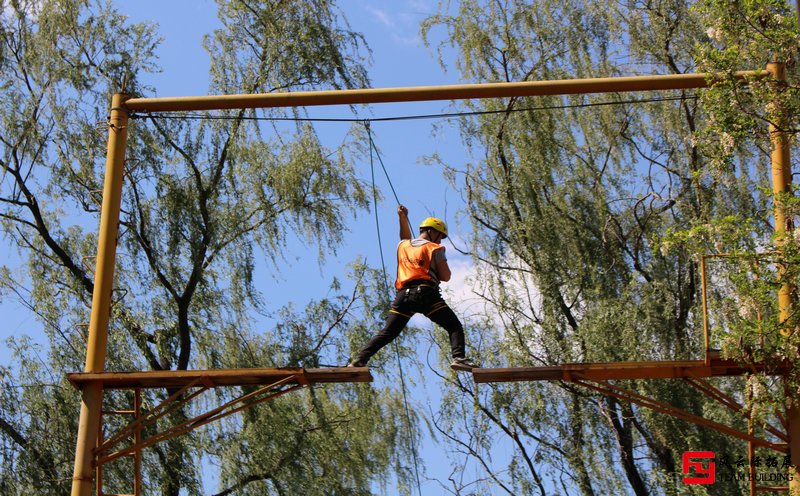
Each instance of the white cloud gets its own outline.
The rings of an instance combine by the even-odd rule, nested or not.
[[[394,28],[397,26],[392,22],[392,18],[387,11],[370,6],[368,6],[367,9],[372,16],[380,23],[387,27]]]
[[[449,304],[466,323],[473,319],[482,319],[488,316],[501,335],[505,324],[503,319],[517,319],[523,316],[518,314],[510,315],[508,309],[504,311],[492,301],[500,296],[489,284],[485,277],[481,275],[481,268],[477,267],[469,257],[459,256],[450,256],[448,262],[453,276],[450,281],[442,284],[443,295]],[[541,308],[541,296],[535,284],[524,271],[506,270],[503,276],[503,286],[502,290],[505,294],[518,302],[516,312],[539,312]],[[509,267],[521,267],[519,260],[509,259],[503,264]]]
[[[458,257],[448,261],[452,274],[451,280],[442,284],[443,292],[451,307],[465,320],[481,315],[486,313],[488,303],[476,294],[484,293],[482,286],[478,280],[476,266],[468,259]]]
[[[379,24],[386,28],[385,33],[396,44],[406,46],[417,46],[421,44],[421,39],[418,33],[418,17],[404,10],[388,10],[368,5],[367,9],[371,17]],[[397,6],[401,6],[407,10],[408,6],[398,2]]]

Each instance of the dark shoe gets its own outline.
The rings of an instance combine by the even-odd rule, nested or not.
[[[475,368],[479,368],[478,365],[468,358],[464,357],[457,358],[453,358],[451,363],[451,367],[453,370],[464,371],[469,371]]]
[[[346,367],[349,368],[360,368],[365,367],[368,365],[365,363],[358,359],[353,359],[352,361],[348,363]]]

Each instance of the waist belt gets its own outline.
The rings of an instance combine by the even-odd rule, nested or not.
[[[437,287],[430,282],[432,281],[421,279],[416,279],[418,280],[413,280],[406,283],[402,286],[401,290],[409,289],[414,287],[425,286],[430,287],[435,289]]]

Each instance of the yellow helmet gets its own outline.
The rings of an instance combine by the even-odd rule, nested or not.
[[[448,233],[446,224],[442,220],[433,217],[429,217],[422,221],[419,227],[421,231],[422,230],[427,228],[431,228],[436,230],[443,234],[446,239]]]

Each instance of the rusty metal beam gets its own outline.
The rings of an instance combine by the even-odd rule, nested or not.
[[[128,110],[138,112],[158,112],[212,110],[251,108],[288,107],[361,104],[512,97],[643,91],[701,88],[710,87],[714,82],[722,80],[727,76],[707,73],[646,76],[492,83],[410,87],[377,88],[342,90],[287,92],[252,94],[146,98],[133,98],[126,101],[124,105]],[[743,82],[768,76],[768,72],[764,70],[735,72],[734,77]]]
[[[295,377],[310,384],[321,383],[338,383],[371,382],[373,378],[368,368],[314,368],[310,369],[296,368],[223,369],[205,370],[123,372],[81,373],[68,374],[69,380],[78,390],[92,384],[102,384],[103,389],[160,388],[180,388],[199,380],[207,387],[260,385],[269,384],[288,377]]]
[[[780,375],[786,372],[788,366],[782,363],[776,366],[767,366],[763,364],[741,365],[731,360],[711,358],[708,366],[705,360],[612,362],[566,364],[553,366],[505,368],[490,368],[472,369],[475,383],[551,380],[563,380],[572,381],[577,379],[600,380],[619,380],[712,377],[725,376],[737,376],[745,373],[764,372],[769,374]]]

